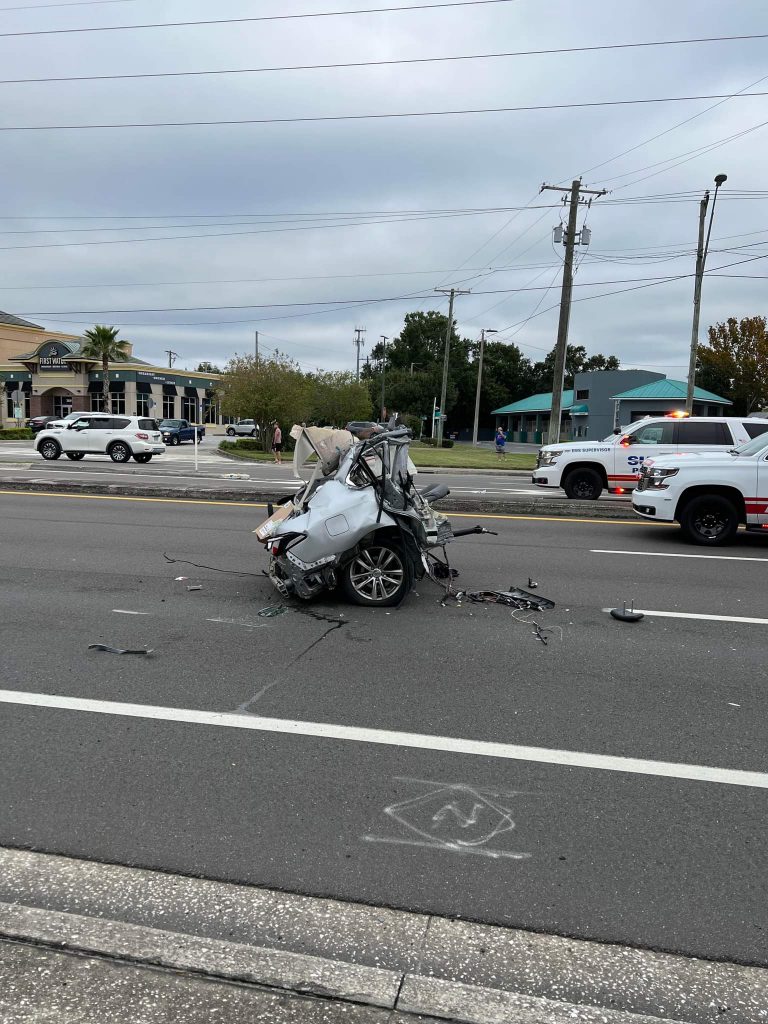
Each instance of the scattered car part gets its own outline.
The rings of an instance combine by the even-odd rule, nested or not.
[[[153,649],[146,648],[136,649],[120,649],[99,643],[87,645],[89,650],[96,650],[119,655],[127,655],[125,654],[150,656],[154,653]]]
[[[644,613],[634,611],[634,600],[628,611],[626,602],[624,602],[621,609],[617,608],[612,609],[610,613],[613,618],[625,622],[636,622],[644,619]]]

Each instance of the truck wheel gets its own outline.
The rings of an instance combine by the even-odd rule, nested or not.
[[[602,492],[603,484],[599,474],[594,470],[587,468],[573,470],[565,480],[563,487],[568,498],[578,500],[596,500]]]
[[[52,439],[47,439],[40,444],[38,449],[42,457],[46,460],[56,460],[61,457],[62,449],[58,442]]]
[[[388,540],[374,541],[360,549],[343,570],[341,582],[342,589],[348,599],[358,605],[377,607],[386,607],[398,604],[405,595],[409,586],[409,577],[402,548],[396,543]]]
[[[697,544],[713,546],[729,543],[736,534],[739,524],[739,515],[737,509],[730,500],[720,495],[702,495],[692,499],[685,507],[679,519],[683,534],[689,540]]]
[[[236,436],[236,432],[232,427],[228,427],[226,431],[227,436],[231,437],[235,437]]]
[[[172,436],[171,440],[171,444],[172,446],[176,446],[180,444],[180,436],[177,434]]]
[[[133,459],[138,463],[144,464],[150,462],[152,457],[152,453],[142,453],[138,454],[134,454]]]
[[[84,457],[85,453],[81,452],[68,452],[66,454],[68,459],[75,461],[81,461]]]

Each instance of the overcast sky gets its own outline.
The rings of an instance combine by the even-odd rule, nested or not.
[[[708,270],[768,252],[768,195],[740,196],[765,188],[768,126],[697,156],[694,152],[768,120],[768,97],[732,98],[709,110],[716,100],[559,110],[313,123],[4,132],[0,204],[0,307],[53,329],[79,333],[95,322],[115,324],[143,358],[163,363],[169,347],[186,367],[252,350],[257,328],[263,349],[279,348],[308,368],[354,368],[354,326],[365,326],[368,346],[399,331],[405,311],[448,306],[432,289],[452,282],[473,292],[456,300],[461,334],[474,339],[482,327],[497,329],[536,359],[554,344],[559,296],[562,246],[552,247],[552,229],[561,219],[557,193],[537,194],[541,182],[567,183],[584,171],[584,186],[613,190],[587,212],[593,242],[579,253],[575,298],[632,287],[632,281],[693,273],[699,197],[720,171],[729,177],[716,208]],[[271,118],[448,110],[737,93],[768,74],[768,39],[375,67],[146,79],[1,85],[0,127]],[[2,79],[235,69],[476,54],[768,32],[766,0],[581,0],[512,0],[488,5],[207,26],[0,38]],[[675,377],[686,374],[694,282],[687,278],[574,304],[569,341]],[[59,5],[25,0],[0,0],[0,33],[216,18],[239,18],[415,3],[408,0],[125,0]],[[765,313],[765,279],[710,277],[703,283],[702,328],[725,317]],[[424,296],[343,309],[306,304],[415,295]],[[768,274],[768,264],[756,259],[725,274]],[[525,207],[522,211],[455,215],[454,210]],[[683,192],[685,201],[627,200]],[[113,244],[81,244],[118,239],[154,239]],[[323,227],[306,230],[300,215]],[[752,91],[768,91],[768,77]]]

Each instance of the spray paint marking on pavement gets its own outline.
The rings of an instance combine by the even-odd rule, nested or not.
[[[633,774],[764,789],[768,789],[768,773],[714,767],[510,744],[505,743],[276,718],[226,712],[207,712],[199,710],[114,702],[21,691],[0,690],[0,703],[196,725],[211,726],[405,748],[426,750],[578,768],[603,770]]]

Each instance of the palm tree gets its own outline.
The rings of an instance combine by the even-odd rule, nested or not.
[[[104,411],[109,412],[109,363],[127,360],[129,355],[127,341],[117,339],[119,329],[102,325],[95,325],[94,328],[85,331],[84,336],[87,340],[82,349],[82,355],[88,358],[101,359],[103,375],[103,387]]]

